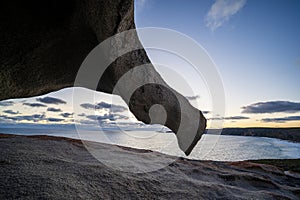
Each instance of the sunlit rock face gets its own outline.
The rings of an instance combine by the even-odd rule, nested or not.
[[[0,49],[0,60],[1,64],[0,73],[0,100],[15,98],[36,96],[67,87],[73,86],[79,67],[90,51],[104,40],[118,33],[135,28],[134,19],[134,0],[116,0],[112,1],[102,0],[30,0],[26,1],[20,0],[3,0],[0,7]],[[130,99],[129,108],[138,119],[146,123],[154,122],[164,124],[177,134],[182,118],[197,127],[197,132],[186,137],[180,135],[179,144],[184,153],[189,154],[205,130],[206,120],[200,111],[191,106],[185,98],[170,88],[150,64],[140,73],[135,75],[145,79],[149,79],[158,84],[139,87]],[[136,66],[151,63],[144,49],[140,49],[126,54],[120,57],[112,63],[101,78],[97,88],[98,91],[112,93],[115,85],[124,74]],[[162,105],[167,113],[167,119],[158,121],[149,117],[150,107],[155,104]],[[181,127],[181,132],[189,132],[189,126]],[[185,109],[185,113],[181,112],[180,105]],[[120,96],[124,98],[125,94],[119,91]]]

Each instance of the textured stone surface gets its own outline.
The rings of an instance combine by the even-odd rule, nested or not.
[[[133,15],[133,6],[132,1],[77,0],[43,0],[45,1],[33,0],[26,1],[18,0],[6,0],[1,2],[0,19],[1,23],[0,30],[0,43],[1,47],[0,58],[1,65],[0,76],[0,99],[4,99],[22,97],[28,97],[43,94],[66,87],[72,86],[78,70],[83,60],[87,55],[98,43],[120,31],[134,28]]]
[[[240,162],[229,162],[199,161],[180,158],[158,170],[146,173],[127,173],[108,167],[91,156],[79,140],[66,139],[46,136],[34,136],[28,137],[22,136],[4,135],[0,134],[0,199],[198,199],[226,199],[230,200],[239,199],[300,199],[300,183],[298,178],[289,175],[281,168],[275,166],[244,161]],[[122,148],[112,145],[99,143],[98,146],[101,151],[109,156],[123,155],[124,162],[131,157],[136,157],[137,160],[147,159],[147,151],[129,148]],[[160,153],[152,153],[151,155],[162,162],[171,157]],[[131,162],[131,168],[135,169],[139,163]],[[299,166],[299,160],[292,161]]]
[[[0,65],[0,100],[40,95],[67,87],[73,86],[76,75],[83,60],[94,47],[101,42],[116,33],[135,28],[134,19],[134,0],[116,0],[112,1],[100,0],[30,0],[26,1],[18,0],[3,0],[0,7]],[[197,133],[190,133],[189,127],[185,126],[181,131],[192,134],[178,139],[182,150],[188,154],[200,138],[206,127],[206,120],[200,111],[192,107],[184,97],[172,90],[150,64],[142,73],[135,75],[145,79],[150,79],[159,85],[139,88],[130,99],[129,108],[138,119],[149,124],[149,110],[153,104],[162,104],[167,112],[167,117],[166,125],[177,134],[181,119],[185,119],[197,127]],[[106,71],[99,84],[97,90],[110,93],[119,79],[127,72],[134,67],[142,64],[151,63],[144,49],[140,49],[126,54],[117,59]],[[186,112],[182,113],[178,102],[182,103]],[[181,138],[189,138],[190,140],[184,142]],[[119,93],[124,99],[124,91]],[[174,92],[177,98],[174,100]]]

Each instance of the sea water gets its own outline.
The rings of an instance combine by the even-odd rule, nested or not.
[[[0,133],[18,134],[27,135],[42,135],[59,136],[114,144],[136,148],[145,149],[161,152],[166,154],[185,157],[184,153],[178,148],[176,136],[172,133],[166,133],[158,131],[157,128],[142,128],[138,129],[134,128],[121,129],[112,127],[101,129],[103,130],[78,127],[71,125],[59,125],[55,126],[41,125],[1,125],[0,127]],[[228,161],[237,161],[255,159],[279,159],[300,158],[300,143],[292,142],[273,138],[246,136],[212,135],[204,134],[188,158],[195,159],[209,160]]]

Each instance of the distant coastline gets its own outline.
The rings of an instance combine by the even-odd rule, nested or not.
[[[244,136],[248,136],[265,137],[275,138],[285,140],[287,140],[300,143],[300,128],[262,128],[257,127],[253,128],[225,128],[223,129],[221,134],[224,135]],[[210,129],[210,131],[216,130],[218,129]]]

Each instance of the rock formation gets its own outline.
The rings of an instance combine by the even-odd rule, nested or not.
[[[112,1],[98,0],[30,0],[26,1],[18,0],[3,0],[0,7],[0,18],[1,24],[0,29],[0,61],[1,65],[0,72],[0,100],[40,95],[67,87],[73,86],[79,67],[84,59],[92,49],[107,38],[123,31],[135,28],[134,19],[134,0],[116,0]],[[129,108],[138,119],[146,123],[152,122],[149,116],[150,109],[153,104],[163,105],[167,113],[166,126],[177,133],[180,126],[180,121],[184,118],[192,124],[197,123],[197,133],[187,137],[177,135],[180,147],[185,153],[189,154],[205,130],[206,120],[200,111],[191,106],[187,100],[169,87],[150,64],[145,74],[160,84],[143,86],[137,89],[130,99]],[[151,63],[145,51],[142,49],[126,54],[117,59],[105,72],[100,81],[96,90],[111,93],[114,86],[123,74],[136,66]],[[189,126],[184,126],[183,131],[189,133]],[[179,105],[182,105],[187,112],[182,113]],[[159,124],[165,122],[155,121]],[[124,98],[121,90],[120,95]],[[191,139],[186,141],[185,137]]]
[[[299,199],[300,195],[299,166],[299,160],[289,160],[299,171],[287,171],[284,166],[287,160],[278,160],[281,166],[277,167],[269,164],[260,164],[246,161],[234,162],[201,161],[177,158],[171,163],[158,170],[146,173],[129,173],[109,167],[95,159],[78,140],[45,136],[17,136],[0,134],[0,199],[198,199],[212,200],[217,199],[243,200],[250,199]],[[136,169],[139,164],[131,161],[136,160],[148,161],[150,166],[161,163],[168,159],[174,159],[170,156],[141,149],[123,148],[112,145],[98,143],[98,150],[111,156],[123,155],[123,160],[128,160],[132,169]],[[153,159],[160,160],[160,162],[152,163]]]

